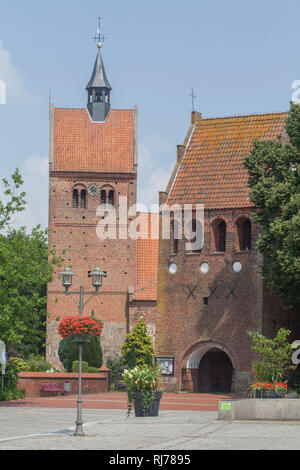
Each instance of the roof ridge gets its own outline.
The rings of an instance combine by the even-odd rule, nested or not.
[[[224,119],[241,118],[250,117],[255,116],[253,117],[265,116],[280,115],[284,114],[288,114],[289,111],[280,111],[280,112],[260,113],[245,114],[222,116],[207,118],[203,118],[198,121],[197,120],[197,124],[201,123],[202,121],[215,120],[220,119]]]
[[[87,110],[87,108],[83,107],[65,107],[67,106],[59,107],[55,107],[54,105],[54,109],[64,110],[62,109],[69,110]],[[134,108],[111,108],[110,112],[113,111],[134,111]]]

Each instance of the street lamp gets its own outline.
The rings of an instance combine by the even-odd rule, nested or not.
[[[72,285],[72,277],[75,275],[68,266],[60,275],[62,276],[62,284],[65,289],[65,295],[74,294],[79,294],[79,313],[80,317],[83,317],[83,309],[85,305],[89,302],[94,295],[98,295],[98,290],[102,285],[102,278],[106,276],[106,272],[97,267],[91,272],[92,281],[95,291],[84,291],[84,288],[81,284],[79,291],[68,291]],[[82,347],[83,341],[79,341],[79,358],[78,381],[78,392],[77,409],[77,413],[76,428],[74,434],[76,436],[84,436],[82,425],[83,424],[82,419]],[[90,294],[91,296],[84,305],[83,301],[84,294]]]

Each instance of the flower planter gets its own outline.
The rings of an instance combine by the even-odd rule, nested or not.
[[[143,406],[141,394],[139,391],[136,395],[134,406],[135,414],[136,417],[157,416],[158,416],[160,404],[160,401],[162,397],[162,392],[155,392],[154,395],[154,399],[148,404],[147,409],[144,409]]]
[[[255,382],[250,386],[251,394],[252,398],[284,398],[287,392],[287,383],[279,382]]]
[[[256,390],[255,393],[255,398],[284,398],[285,394],[285,392],[286,391],[282,390],[277,391],[273,389],[269,390]]]
[[[71,335],[71,338],[72,342],[79,343],[89,343],[91,339],[91,337],[89,336],[72,335]]]

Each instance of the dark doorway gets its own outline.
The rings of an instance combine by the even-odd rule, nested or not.
[[[216,349],[212,349],[203,356],[199,366],[199,393],[230,393],[232,388],[232,381],[233,369],[232,364],[228,356],[223,351]]]

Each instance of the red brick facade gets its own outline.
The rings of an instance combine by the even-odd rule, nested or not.
[[[179,147],[178,160],[166,192],[160,194],[161,203],[204,203],[204,244],[201,252],[187,252],[185,244],[187,239],[179,240],[174,254],[174,241],[160,238],[159,253],[159,271],[156,335],[156,356],[174,357],[174,375],[163,377],[168,390],[184,390],[200,392],[245,392],[251,379],[251,361],[255,358],[247,331],[252,330],[261,331],[269,336],[275,335],[279,326],[287,326],[288,322],[292,323],[292,312],[288,313],[282,309],[276,299],[267,293],[259,273],[259,265],[264,261],[255,247],[259,232],[252,219],[252,214],[255,209],[247,198],[247,181],[242,159],[251,146],[251,140],[256,136],[266,139],[278,138],[284,131],[285,112],[277,115],[254,116],[208,120],[201,120],[201,115],[192,125],[183,147]],[[226,244],[224,248],[216,242],[220,221],[224,226]],[[242,224],[247,221],[249,239],[242,240]],[[201,272],[201,263],[208,263],[209,272]],[[170,273],[169,266],[173,263],[177,265],[177,273]],[[232,268],[235,262],[241,263],[241,270],[237,272]]]
[[[98,266],[108,273],[97,296],[93,297],[84,308],[84,315],[93,314],[105,323],[101,341],[104,359],[118,354],[127,334],[139,317],[140,308],[150,322],[150,331],[155,331],[153,314],[148,315],[148,302],[152,308],[156,302],[157,253],[158,241],[154,250],[155,267],[148,266],[151,261],[152,243],[147,244],[147,240],[120,239],[118,235],[123,222],[119,217],[118,211],[120,196],[126,197],[128,207],[136,203],[137,165],[137,110],[111,110],[105,122],[92,122],[86,109],[55,109],[51,106],[50,112],[49,203],[49,249],[55,249],[57,254],[65,257],[64,266],[70,266],[75,274],[72,289],[78,291],[81,284],[88,291],[94,290],[88,273]],[[61,367],[57,352],[60,339],[57,333],[57,319],[78,313],[79,296],[65,296],[59,276],[62,269],[57,268],[54,273],[54,279],[48,286],[47,359],[55,365]],[[101,202],[101,194],[103,189],[114,192],[114,205],[117,214],[116,227],[116,238],[100,239],[98,231],[102,216],[96,214]],[[98,184],[98,193],[92,196],[88,190],[91,183]],[[145,271],[151,273],[145,280],[140,273]],[[140,305],[135,308],[135,298],[139,299]],[[88,293],[84,298],[84,304],[89,298]],[[138,263],[145,268],[138,270]],[[145,310],[142,305],[145,298],[146,304]],[[77,193],[74,200],[74,189]]]

